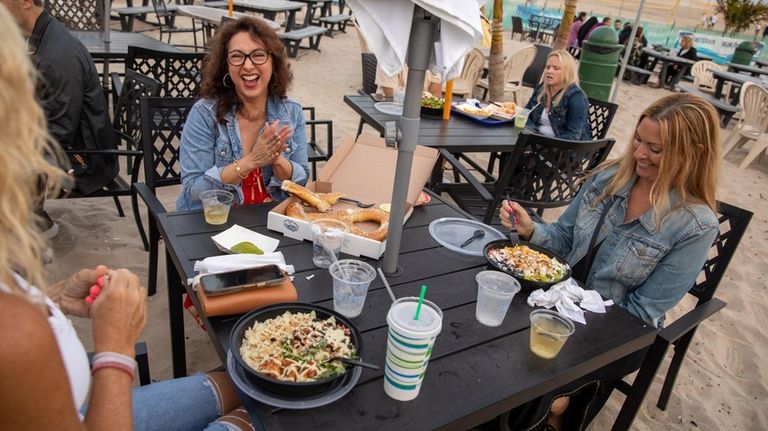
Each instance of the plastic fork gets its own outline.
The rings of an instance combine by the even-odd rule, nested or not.
[[[348,202],[356,204],[358,207],[363,208],[369,208],[374,206],[373,202],[369,204],[368,203],[364,203],[360,201],[349,198],[344,197],[340,197],[339,200]]]

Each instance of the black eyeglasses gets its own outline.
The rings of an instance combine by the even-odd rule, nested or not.
[[[260,49],[255,49],[249,53],[245,53],[239,50],[234,50],[227,53],[227,61],[230,65],[235,66],[239,66],[245,63],[246,58],[249,58],[253,64],[257,65],[261,65],[267,62],[270,53],[268,51]]]

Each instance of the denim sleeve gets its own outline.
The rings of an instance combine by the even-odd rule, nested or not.
[[[530,242],[548,249],[562,256],[567,256],[570,252],[573,246],[575,225],[578,218],[578,214],[583,198],[584,193],[587,188],[591,186],[594,180],[594,175],[587,179],[575,198],[564,212],[555,223],[550,224],[540,223],[535,223],[534,232]]]
[[[587,96],[581,91],[576,91],[567,101],[568,105],[567,108],[566,129],[559,134],[558,138],[570,140],[589,140],[592,136],[584,136],[585,130],[589,130],[589,123],[588,114],[589,106]]]
[[[307,184],[309,170],[308,163],[306,125],[301,106],[297,104],[291,104],[290,109],[291,121],[294,125],[293,134],[291,138],[294,148],[288,158],[293,167],[292,172],[291,181],[303,185]],[[280,189],[282,181],[272,174],[267,185],[267,190],[274,199],[279,200],[285,200],[289,195]]]
[[[664,256],[644,283],[627,295],[624,302],[619,304],[651,325],[658,327],[666,312],[677,304],[692,287],[708,256],[710,248],[718,232],[717,224],[691,234],[678,243]]]
[[[181,171],[182,192],[185,196],[187,202],[199,201],[198,195],[203,191],[217,188],[224,188],[220,175],[220,168],[215,165],[216,125],[216,120],[212,113],[199,105],[195,105],[190,112],[181,137],[179,158]]]

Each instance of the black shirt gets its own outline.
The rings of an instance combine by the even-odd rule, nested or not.
[[[45,11],[38,17],[29,40],[29,47],[33,52],[32,60],[41,75],[37,87],[37,96],[47,118],[49,134],[65,149],[116,149],[115,139],[99,77],[94,62],[85,47],[54,17]],[[118,170],[116,157],[84,155],[70,158],[76,181],[76,189],[83,194],[90,194],[107,184],[116,177]]]

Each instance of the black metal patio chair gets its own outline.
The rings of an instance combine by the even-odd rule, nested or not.
[[[197,96],[202,79],[202,63],[205,53],[200,52],[190,53],[173,53],[132,46],[129,46],[125,67],[155,79],[162,84],[159,96],[164,97],[179,97],[184,98]]]
[[[637,375],[631,385],[623,381],[616,388],[627,396],[623,404],[618,417],[612,428],[613,431],[626,430],[630,429],[632,424],[653,380],[666,356],[668,348],[672,345],[674,353],[664,379],[657,406],[661,411],[666,409],[674,384],[694,335],[699,325],[715,313],[726,306],[726,302],[713,297],[726,271],[751,220],[753,213],[723,202],[718,202],[718,218],[720,225],[720,231],[712,245],[709,256],[697,281],[688,292],[698,300],[695,307],[661,330],[648,351]]]
[[[44,4],[44,9],[59,20],[68,30],[77,31],[103,31],[103,20],[104,0],[46,0]]]
[[[175,10],[170,10],[164,0],[152,0],[152,4],[157,17],[160,34],[159,38],[162,42],[164,34],[168,34],[168,43],[171,44],[171,38],[173,34],[184,33],[192,33],[193,37],[193,45],[180,45],[176,44],[176,46],[191,47],[197,52],[198,49],[203,47],[198,45],[197,40],[197,32],[200,32],[204,39],[203,28],[197,28],[194,19],[191,20],[191,27],[180,27],[176,26],[176,22],[177,14]]]
[[[606,159],[615,141],[611,138],[591,141],[570,141],[534,134],[529,131],[522,131],[513,150],[507,157],[498,180],[491,182],[481,182],[455,157],[444,149],[440,149],[440,154],[466,182],[444,185],[444,189],[461,208],[486,224],[499,224],[498,211],[502,200],[508,196],[525,207],[537,209],[537,213],[541,215],[544,209],[566,206],[574,199],[581,186],[580,179]]]
[[[184,124],[191,109],[195,102],[195,98],[143,97],[140,103],[142,135],[142,142],[144,162],[144,180],[148,189],[154,194],[157,188],[180,184],[179,146]],[[149,258],[147,287],[149,295],[154,295],[157,288],[158,252],[160,236],[156,221],[152,215],[154,211],[150,208],[148,217],[149,235]],[[144,196],[139,195],[147,206],[151,204]]]
[[[376,54],[363,52],[361,55],[362,79],[362,86],[358,91],[359,94],[370,95],[376,93],[377,87],[375,80],[378,61],[375,55]],[[357,138],[361,134],[364,124],[362,116],[359,121],[359,124],[356,136]]]
[[[308,160],[311,165],[311,177],[314,182],[317,176],[317,163],[329,160],[333,153],[333,124],[331,120],[317,120],[314,107],[305,106],[303,109],[305,113],[305,118],[307,133],[307,146]],[[325,127],[326,131],[324,139],[319,139],[323,137],[318,131],[318,127]]]

